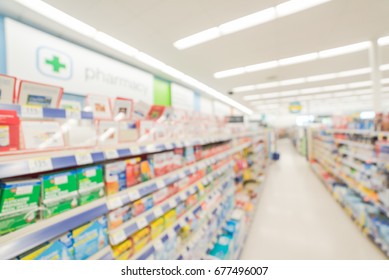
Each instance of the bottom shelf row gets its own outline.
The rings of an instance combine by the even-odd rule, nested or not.
[[[312,163],[312,168],[338,203],[340,204],[345,211],[355,223],[369,239],[373,241],[378,248],[389,258],[389,218],[384,214],[372,203],[364,200],[354,189],[350,188],[345,184],[337,180],[318,163]]]
[[[61,236],[15,258],[24,260],[83,259],[98,259],[102,260],[117,259],[121,260],[130,259],[157,259],[161,260],[174,259],[237,259],[241,248],[253,207],[252,204],[257,195],[258,188],[251,185],[237,188],[233,169],[229,166],[207,185],[201,188],[193,188],[197,191],[192,196],[197,198],[190,201],[179,211],[176,206],[148,224],[138,226],[139,230],[117,245],[110,245],[110,238],[112,233],[108,231],[106,215],[68,232]]]

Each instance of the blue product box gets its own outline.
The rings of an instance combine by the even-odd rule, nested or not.
[[[74,242],[74,251],[75,259],[81,260],[86,259],[90,257],[108,245],[107,226],[107,221],[105,217],[102,217],[91,222],[72,231]]]

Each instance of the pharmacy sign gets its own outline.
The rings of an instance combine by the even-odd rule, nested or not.
[[[60,51],[45,47],[39,47],[37,50],[37,67],[40,73],[46,76],[59,79],[66,80],[70,79],[72,76],[72,69],[73,65],[70,56]]]

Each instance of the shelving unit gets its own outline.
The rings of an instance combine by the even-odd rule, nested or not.
[[[384,204],[389,202],[381,201],[379,194],[387,189],[388,186],[382,184],[386,180],[380,181],[380,177],[387,171],[383,160],[378,158],[375,154],[375,146],[372,144],[360,143],[350,139],[340,139],[334,136],[334,134],[342,134],[347,135],[354,134],[363,135],[364,139],[377,136],[385,136],[389,133],[377,132],[366,130],[328,129],[317,130],[313,140],[314,146],[314,153],[312,167],[315,172],[326,187],[350,217],[358,226],[366,236],[367,236],[389,257],[388,245],[368,226],[360,222],[361,218],[356,216],[351,208],[343,203],[340,198],[335,195],[332,189],[335,182],[340,182],[355,194],[360,197],[362,201],[374,207],[376,210],[387,218],[389,218],[389,204]],[[321,175],[327,174],[325,180]],[[358,149],[360,149],[361,153],[357,153]],[[343,144],[343,148],[338,147]],[[331,135],[335,138],[330,139]]]

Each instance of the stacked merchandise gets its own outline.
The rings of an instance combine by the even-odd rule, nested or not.
[[[334,127],[330,129],[322,129],[314,133],[314,158],[313,163],[314,169],[326,183],[335,197],[357,223],[389,257],[389,160],[389,145],[388,141],[389,131],[389,120],[388,115],[377,114],[374,119],[362,119],[358,116],[334,117],[333,123]]]
[[[259,142],[259,133],[256,128],[247,126],[230,127],[220,118],[185,113],[160,106],[150,106],[141,102],[135,103],[127,99],[91,95],[87,97],[63,94],[62,88],[22,81],[19,84],[21,98],[0,106],[1,137],[0,184],[0,259],[144,259],[199,258],[203,256],[216,231],[224,223],[235,204],[235,178],[231,176],[235,164],[233,155]],[[52,90],[50,96],[45,96],[48,87]],[[29,95],[33,88],[35,97]],[[252,148],[253,153],[262,151]],[[199,240],[208,240],[205,245]]]

